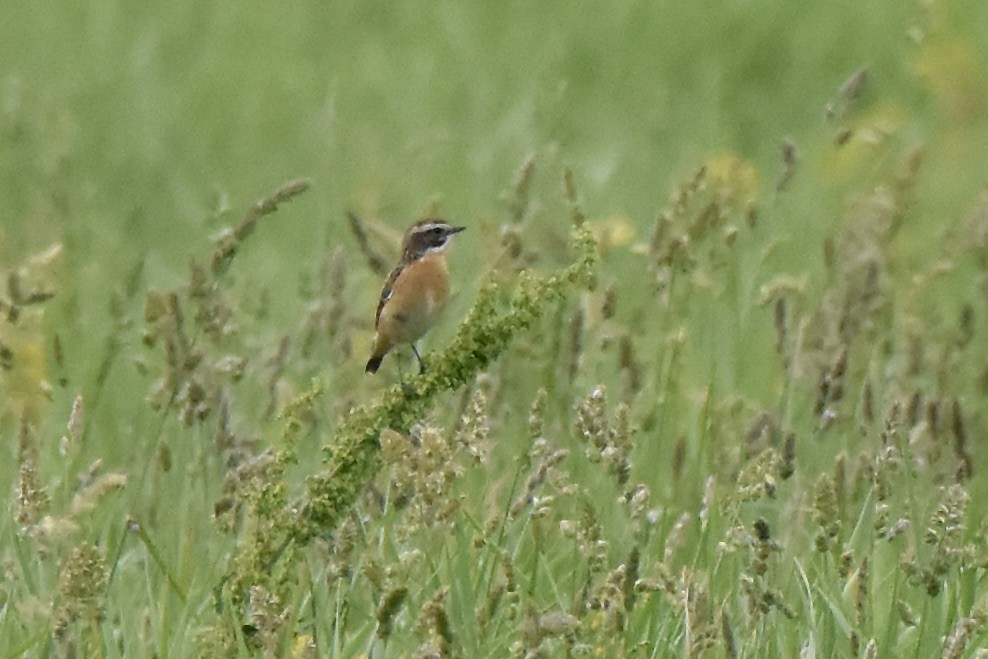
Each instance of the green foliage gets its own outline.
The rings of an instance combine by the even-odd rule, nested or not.
[[[4,4],[0,16],[0,420],[9,458],[0,478],[9,513],[0,520],[0,654],[7,656],[982,656],[988,633],[985,446],[988,348],[980,339],[988,314],[987,102],[988,9],[968,0],[903,3],[646,3],[621,0],[599,5],[326,3],[294,7],[180,2],[161,8],[115,3]],[[374,377],[363,372],[378,292],[403,228],[424,212],[470,227],[448,251],[454,296],[444,319],[422,342],[426,372],[409,377],[400,349]]]

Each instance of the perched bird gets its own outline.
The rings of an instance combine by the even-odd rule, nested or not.
[[[418,221],[405,232],[400,260],[389,276],[382,291],[376,313],[375,324],[376,332],[371,356],[366,365],[366,372],[375,374],[387,353],[397,344],[410,343],[421,370],[425,369],[414,343],[435,324],[449,297],[449,275],[443,252],[451,237],[466,228],[453,226],[442,220],[433,218]]]

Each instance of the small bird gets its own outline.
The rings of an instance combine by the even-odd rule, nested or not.
[[[375,325],[376,332],[371,356],[365,368],[367,373],[376,373],[384,357],[396,344],[409,343],[419,363],[420,371],[424,371],[424,366],[414,343],[434,325],[449,299],[449,281],[448,270],[443,252],[451,237],[467,228],[453,226],[442,220],[433,218],[417,221],[404,234],[401,259],[390,274],[382,291],[376,312]]]

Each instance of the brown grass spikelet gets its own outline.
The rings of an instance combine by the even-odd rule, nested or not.
[[[701,527],[701,530],[705,530],[710,520],[710,515],[715,501],[716,493],[716,480],[713,475],[709,475],[705,481],[704,490],[698,515]]]
[[[59,259],[63,251],[63,243],[54,243],[44,250],[27,258],[20,266],[10,271],[7,276],[6,287],[7,299],[0,298],[0,310],[6,310],[8,317],[11,321],[16,321],[19,315],[17,307],[27,306],[44,302],[54,297],[55,293],[46,286],[45,282],[51,275],[51,268]]]
[[[84,420],[84,401],[82,395],[78,394],[74,399],[69,418],[67,424],[66,431],[61,440],[59,446],[59,451],[62,456],[68,455],[70,451],[77,449],[82,440],[85,421]]]
[[[606,408],[606,396],[605,389],[597,387],[588,396],[577,405],[576,429],[579,434],[599,448],[606,446],[607,425],[605,416]]]
[[[304,192],[310,187],[311,183],[308,179],[297,179],[286,182],[270,195],[259,200],[253,204],[236,227],[226,230],[217,238],[214,252],[211,259],[211,272],[214,278],[224,273],[246,239],[253,233],[259,220],[265,216],[274,213],[280,205],[290,200]]]
[[[630,400],[641,391],[643,384],[642,366],[635,353],[635,343],[629,334],[621,334],[618,345],[618,364],[621,370],[626,400]]]
[[[491,449],[490,442],[491,423],[487,413],[488,401],[483,388],[478,387],[471,394],[469,404],[461,417],[459,426],[456,431],[455,440],[459,448],[467,453],[475,463],[486,463]]]
[[[659,521],[661,513],[656,508],[652,507],[651,492],[647,485],[639,484],[633,487],[629,487],[621,498],[622,502],[628,504],[630,518],[636,522],[636,532],[647,537],[647,530]]]
[[[942,659],[958,659],[963,656],[972,638],[980,634],[988,620],[988,614],[981,608],[976,607],[971,610],[970,614],[959,619],[948,636],[944,637]]]
[[[728,659],[736,659],[739,655],[736,639],[728,610],[725,602],[720,609],[720,634],[723,641],[725,654]]]
[[[635,586],[639,579],[639,574],[641,559],[640,550],[637,544],[632,548],[624,564],[626,567],[621,585],[624,606],[627,613],[630,613],[634,608],[636,601],[636,591]]]
[[[509,272],[520,271],[533,260],[533,254],[526,251],[522,236],[521,227],[516,225],[509,225],[501,228],[499,240],[503,251],[503,257],[508,261],[504,268]]]
[[[954,568],[965,564],[975,553],[974,546],[962,542],[966,531],[966,517],[970,496],[961,485],[955,484],[943,489],[941,502],[931,516],[924,535],[924,542],[933,548],[928,564],[919,575],[928,595],[932,597],[938,595],[949,572]]]
[[[682,616],[683,632],[682,642],[684,656],[706,656],[705,652],[715,645],[722,628],[714,619],[713,607],[709,588],[703,580],[701,575],[687,568],[683,568],[678,577],[674,577],[669,573],[664,564],[658,563],[660,575],[657,580],[641,580],[638,585],[639,591],[658,591],[664,593],[670,603]]]
[[[566,200],[570,207],[571,217],[573,224],[577,226],[583,225],[586,221],[586,217],[579,203],[574,176],[571,170],[567,168],[563,172],[564,195]]]
[[[869,562],[866,555],[861,561],[854,575],[854,592],[855,630],[851,637],[852,642],[851,655],[857,655],[859,649],[856,644],[860,634],[866,629],[868,608],[869,586]]]
[[[954,477],[956,482],[960,483],[970,478],[973,474],[973,461],[968,447],[966,426],[960,402],[956,397],[951,400],[951,427],[953,438],[953,446],[957,464]]]
[[[577,308],[572,317],[569,324],[569,360],[567,377],[570,381],[574,381],[579,372],[584,350],[585,330],[585,322],[586,318],[583,306],[582,305]]]
[[[891,508],[888,502],[891,498],[892,492],[892,483],[896,481],[896,475],[899,471],[901,460],[897,445],[885,444],[879,451],[874,460],[870,473],[872,484],[872,490],[875,501],[875,515],[874,528],[879,535],[886,536],[891,532],[888,526],[889,516]]]
[[[860,414],[862,422],[865,427],[869,427],[873,425],[875,421],[874,402],[874,391],[870,379],[865,381],[862,390],[860,402]]]
[[[229,458],[228,453],[233,451],[236,444],[237,438],[233,430],[229,394],[225,393],[220,399],[219,410],[217,417],[217,426],[214,435],[214,444],[218,454],[222,455]],[[235,465],[238,460],[234,459],[229,461]]]
[[[18,430],[18,438],[17,457],[19,464],[14,511],[14,518],[22,530],[37,524],[50,506],[50,498],[37,466],[38,450],[37,442],[33,435],[25,412],[21,417]]]
[[[912,428],[920,422],[920,415],[922,407],[922,395],[920,391],[916,390],[911,395],[905,407],[905,421],[908,428]],[[893,404],[898,407],[901,407],[900,403],[897,401]],[[898,411],[894,417],[899,418]]]
[[[877,502],[883,503],[891,499],[892,485],[900,468],[901,460],[898,447],[894,445],[884,445],[878,452],[874,460],[871,475],[874,486],[874,494]]]
[[[49,506],[50,498],[33,460],[24,458],[21,462],[18,474],[17,491],[14,514],[15,521],[24,529],[38,523]]]
[[[752,419],[745,432],[745,458],[750,458],[756,456],[765,448],[773,448],[778,445],[780,432],[779,424],[773,414],[767,411],[763,410]]]
[[[30,420],[35,420],[51,398],[51,385],[43,344],[47,334],[45,309],[39,305],[51,299],[55,293],[50,284],[62,251],[62,243],[56,243],[40,253],[28,257],[6,275],[6,291],[0,283],[0,384],[3,389],[5,401],[9,401],[7,409]],[[4,231],[0,238],[0,244],[7,235]],[[5,278],[0,272],[0,282]]]
[[[762,518],[758,518],[753,525],[755,535],[752,539],[752,560],[750,566],[750,572],[760,578],[767,573],[769,566],[769,560],[772,555],[781,551],[781,546],[772,538],[769,524]]]
[[[477,623],[483,629],[496,620],[495,615],[499,610],[504,610],[506,615],[511,618],[518,617],[519,595],[518,583],[515,577],[515,567],[509,552],[502,550],[497,552],[497,560],[503,574],[490,585],[487,594],[487,599],[477,613]]]
[[[818,531],[815,537],[815,546],[818,552],[828,551],[837,543],[841,528],[841,518],[834,478],[829,474],[821,474],[817,479],[814,489],[813,517],[818,527]]]
[[[528,437],[533,443],[544,436],[545,432],[545,410],[548,399],[548,392],[544,387],[540,387],[537,391],[530,407],[527,419],[527,433]]]
[[[539,630],[546,635],[557,636],[565,636],[575,633],[580,627],[580,621],[570,614],[562,611],[553,611],[540,615],[538,620],[539,624]]]
[[[762,596],[765,606],[769,608],[774,608],[780,611],[788,619],[793,620],[797,618],[797,614],[788,604],[783,597],[781,592],[777,589],[767,589]]]
[[[636,544],[630,551],[625,561],[609,571],[603,582],[593,592],[586,604],[589,609],[603,613],[607,625],[616,632],[624,632],[629,614],[633,611],[637,599],[640,563],[640,550]]]
[[[898,168],[891,183],[896,204],[896,211],[892,229],[897,230],[908,211],[912,208],[922,168],[926,158],[926,148],[922,143],[908,149],[899,161]]]
[[[554,642],[558,639],[562,639],[571,651],[576,640],[577,633],[581,628],[580,620],[570,613],[558,610],[541,613],[530,602],[525,605],[524,613],[520,618],[518,629],[520,640],[512,646],[513,653],[527,657],[536,657],[544,655],[553,648]]]
[[[977,282],[979,291],[988,290],[988,189],[980,193],[973,203],[965,218],[956,229],[952,242],[956,245],[955,250],[961,254],[968,257],[977,267]],[[988,382],[988,369],[982,375],[982,383]]]
[[[324,280],[329,296],[329,307],[326,320],[326,332],[331,337],[335,337],[340,333],[342,326],[342,320],[347,307],[347,298],[346,294],[348,265],[346,257],[347,251],[341,246],[337,246],[333,251],[329,261],[325,268]]]
[[[281,383],[285,368],[285,362],[289,355],[290,339],[289,335],[283,335],[279,341],[275,352],[267,361],[265,366],[269,373],[267,385],[268,402],[264,409],[263,416],[268,419],[275,413],[279,406],[279,383]],[[234,361],[236,373],[243,374],[244,360],[240,358],[225,358]],[[236,381],[240,377],[235,377],[232,381]],[[218,362],[219,365],[224,362]]]
[[[184,292],[184,300],[192,310],[190,317],[198,331],[214,342],[218,342],[234,333],[236,329],[236,313],[230,302],[217,285],[217,278],[210,275],[202,264],[193,258],[190,264],[190,273],[189,282]]]
[[[367,232],[366,227],[361,217],[357,214],[353,212],[348,212],[347,215],[349,227],[357,242],[359,248],[370,268],[376,275],[383,276],[387,275],[390,265],[389,260],[372,247]]]
[[[695,170],[690,179],[676,187],[670,195],[669,207],[658,215],[650,242],[650,264],[655,273],[656,283],[663,288],[669,282],[674,270],[689,269],[694,260],[690,252],[691,244],[705,237],[709,229],[719,227],[719,206],[709,199],[708,172],[706,165]]]
[[[943,413],[945,410],[944,401],[939,399],[932,399],[927,402],[925,412],[925,416],[928,429],[934,440],[937,439],[945,429],[946,424],[946,420]]]
[[[527,507],[532,506],[532,511],[535,511],[536,494],[541,485],[553,476],[559,463],[569,455],[569,451],[565,449],[553,449],[546,440],[538,440],[532,449],[533,457],[537,456],[539,460],[526,482],[524,491],[516,499],[509,510],[509,514],[512,518],[516,517]]]
[[[663,551],[663,558],[662,563],[665,565],[671,565],[676,554],[683,545],[686,539],[686,532],[688,528],[691,517],[687,512],[683,512],[677,518],[668,532],[665,539]]]
[[[821,375],[818,387],[818,394],[815,406],[815,413],[822,417],[828,414],[835,414],[832,409],[832,405],[838,402],[843,398],[844,390],[844,378],[846,374],[848,363],[847,347],[843,347],[828,367]]]
[[[775,302],[773,318],[773,322],[776,334],[776,351],[782,356],[784,368],[788,369],[791,362],[791,358],[788,347],[788,310],[786,300],[784,296],[778,296]]]
[[[783,442],[782,456],[780,456],[778,475],[783,480],[788,480],[795,473],[796,467],[796,435],[792,432],[787,433]]]
[[[446,609],[446,602],[449,592],[449,587],[444,587],[439,590],[423,605],[418,618],[417,627],[420,634],[426,637],[425,641],[416,651],[414,656],[441,659],[454,656],[454,640],[452,628]]]
[[[354,555],[358,545],[359,531],[358,524],[353,517],[347,517],[332,536],[332,542],[326,543],[327,575],[327,581],[331,582],[348,579],[353,575],[355,562]]]
[[[799,150],[794,142],[787,137],[783,142],[781,147],[782,159],[782,167],[779,175],[776,181],[775,188],[776,192],[781,192],[788,188],[789,184],[796,173],[800,158]]]
[[[906,601],[900,599],[897,603],[897,609],[900,621],[908,627],[913,627],[919,624],[912,609]]]
[[[74,496],[70,508],[71,517],[78,517],[92,511],[110,494],[122,489],[126,486],[128,479],[124,473],[112,472],[103,475],[80,490]]]
[[[853,551],[849,549],[844,549],[838,558],[837,565],[837,570],[842,579],[849,581],[851,580],[854,573],[855,559]]]
[[[279,470],[275,454],[271,449],[246,457],[227,472],[221,488],[223,499],[214,506],[214,515],[221,528],[230,531],[237,527],[241,510],[264,489],[265,485],[275,478]]]
[[[300,349],[303,355],[310,355],[315,344],[323,337],[328,338],[340,363],[346,362],[352,354],[351,322],[348,316],[351,307],[350,297],[347,293],[348,253],[342,246],[337,246],[323,269],[322,289],[310,305],[303,329]]]
[[[869,73],[867,67],[861,67],[852,72],[840,85],[831,99],[824,105],[824,114],[828,120],[838,121],[843,119],[852,108],[867,86],[869,79]]]
[[[625,629],[628,609],[624,602],[624,594],[623,585],[626,581],[627,569],[626,564],[620,564],[608,573],[602,584],[593,591],[593,595],[588,599],[588,607],[592,610],[602,612],[607,626],[616,633],[622,633]]]
[[[776,478],[775,474],[779,472],[780,457],[775,449],[769,448],[762,451],[743,468],[737,477],[737,496],[740,501],[753,501],[766,497],[770,499],[775,498],[777,489]]]
[[[686,656],[702,656],[716,644],[720,629],[718,625],[714,623],[709,588],[691,575],[684,578],[685,588],[684,598],[685,636],[684,643]]]
[[[668,243],[672,229],[672,223],[668,214],[664,212],[657,216],[650,240],[649,245],[649,254],[653,261],[660,263],[668,247]]]
[[[380,599],[375,611],[375,617],[377,621],[376,636],[386,643],[392,632],[395,617],[397,616],[407,597],[408,593],[407,587],[400,586],[389,589]]]
[[[603,298],[600,307],[601,318],[605,320],[613,318],[617,310],[618,288],[613,284],[609,284],[603,292]]]
[[[597,576],[605,566],[609,544],[603,537],[603,531],[591,502],[585,498],[581,500],[582,514],[578,520],[572,524],[573,529],[572,534],[576,541],[578,551],[586,566],[586,571],[582,586],[574,603],[573,612],[579,616],[591,606],[594,598],[594,584]]]
[[[494,618],[506,596],[512,593],[512,586],[507,578],[501,578],[492,584],[489,589],[484,603],[479,609],[477,615],[477,623],[482,631],[485,631]]]
[[[911,527],[911,519],[903,517],[898,519],[890,526],[886,529],[882,537],[890,543],[903,534]]]
[[[525,159],[517,172],[510,189],[501,194],[501,198],[508,207],[511,221],[516,224],[522,222],[530,208],[530,193],[531,185],[535,175],[537,158],[535,153],[530,153]]]
[[[28,532],[41,556],[48,556],[58,548],[64,546],[79,533],[80,527],[78,523],[68,516],[54,515],[44,515],[40,521],[28,528]]]
[[[55,621],[55,637],[61,643],[70,643],[70,629],[76,622],[80,622],[94,634],[98,634],[98,624],[104,619],[106,608],[106,590],[108,573],[102,553],[96,546],[86,543],[82,543],[74,546],[63,562],[59,572],[58,585],[54,617]],[[95,650],[93,643],[100,643],[100,636],[89,636],[89,650]]]
[[[630,453],[632,447],[631,436],[634,431],[630,418],[630,408],[622,403],[616,407],[613,419],[608,419],[607,408],[606,387],[598,384],[589,395],[577,404],[575,425],[576,433],[589,443],[585,451],[589,460],[603,462],[621,486],[626,484],[631,474]]]

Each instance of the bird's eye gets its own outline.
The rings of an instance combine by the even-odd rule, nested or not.
[[[443,229],[440,227],[432,227],[434,228],[430,229],[430,233],[435,236],[439,236],[443,233]]]

